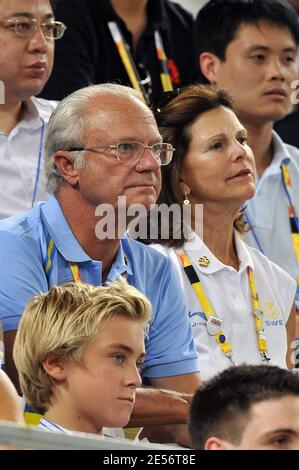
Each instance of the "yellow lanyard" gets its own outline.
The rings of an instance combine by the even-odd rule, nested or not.
[[[298,213],[296,208],[294,204],[294,198],[292,192],[293,192],[291,179],[289,169],[286,163],[283,162],[281,165],[282,178],[284,190],[286,194],[288,201],[288,212],[290,223],[291,233],[294,249],[296,256],[298,263],[299,261],[299,224]]]
[[[50,239],[47,249],[47,254],[46,258],[44,262],[44,267],[46,275],[49,276],[52,270],[53,266],[53,259],[55,251],[55,244],[53,240],[54,239]],[[80,271],[77,263],[75,262],[70,262],[70,269],[72,273],[74,282],[78,283],[82,282],[82,279]],[[126,266],[128,266],[128,260],[126,256],[124,256],[124,258]],[[120,275],[124,277],[126,278],[126,273],[124,273]]]
[[[298,264],[299,262],[299,221],[297,208],[295,207],[294,200],[292,183],[290,174],[288,166],[288,161],[283,161],[281,165],[281,169],[283,186],[288,202],[288,212],[290,224],[291,232],[291,236],[296,257]],[[299,277],[297,280],[296,305],[296,309],[298,315],[299,312]]]
[[[108,22],[108,26],[113,39],[123,64],[129,77],[132,87],[143,95],[144,101],[150,104],[148,95],[143,85],[139,75],[132,55],[130,49],[123,36],[116,22]],[[163,92],[168,91],[172,91],[173,87],[167,65],[167,58],[160,33],[156,30],[154,33],[155,42],[157,57],[160,64],[160,78]]]
[[[47,249],[47,255],[44,264],[45,273],[49,276],[52,270],[53,266],[53,258],[55,251],[55,244],[53,239],[50,239]],[[78,265],[74,262],[70,262],[70,269],[72,273],[74,281],[75,282],[82,282],[82,281]]]
[[[70,268],[73,275],[73,278],[75,283],[79,283],[82,282],[80,273],[78,265],[74,262],[70,262]]]
[[[288,213],[290,225],[291,233],[291,237],[294,250],[297,261],[299,264],[299,223],[298,212],[296,207],[294,203],[293,188],[292,184],[291,177],[288,166],[289,160],[285,159],[281,164],[281,172],[283,187],[288,203]],[[257,235],[254,226],[251,222],[247,213],[244,211],[244,215],[251,230],[251,232],[255,240],[257,246],[260,251],[265,254]],[[297,280],[297,285],[296,302],[297,312],[299,312],[299,277]]]
[[[217,343],[225,355],[225,356],[229,358],[234,365],[236,364],[233,352],[232,347],[228,341],[224,332],[221,328],[222,321],[214,315],[215,313],[205,293],[199,278],[193,266],[191,261],[186,252],[183,250],[177,253],[186,275],[194,290],[203,310],[207,323],[207,329],[209,332],[209,327]],[[268,350],[265,330],[263,317],[263,313],[260,307],[260,302],[256,287],[254,276],[252,269],[248,267],[247,269],[252,299],[253,315],[254,315],[258,346],[259,351],[262,361],[269,363],[270,359],[267,354]],[[215,332],[213,334],[213,324]]]
[[[160,62],[160,78],[163,92],[172,91],[173,91],[173,87],[170,76],[167,64],[167,57],[165,52],[163,43],[162,38],[159,32],[156,30],[154,33],[156,50],[157,54],[157,57]]]

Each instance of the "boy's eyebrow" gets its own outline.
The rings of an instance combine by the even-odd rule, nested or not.
[[[236,135],[239,137],[240,136],[247,136],[248,133],[246,129],[244,128],[245,129],[240,129],[237,133]]]
[[[134,350],[132,348],[125,344],[121,343],[114,343],[116,344],[111,344],[109,345],[109,349],[114,349],[116,348],[121,349],[127,352],[127,353],[134,354]],[[141,353],[140,357],[145,357],[145,353]]]

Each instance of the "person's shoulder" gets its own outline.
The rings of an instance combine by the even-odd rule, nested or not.
[[[292,163],[296,168],[299,173],[299,148],[298,148],[294,146],[289,144],[285,144],[289,154],[292,156]]]
[[[88,17],[91,15],[98,14],[100,10],[99,9],[101,6],[102,0],[96,1],[98,0],[60,0],[57,4],[55,11],[55,16],[58,21],[73,20],[79,19],[78,14],[82,18]],[[95,21],[100,18],[94,17]]]
[[[286,155],[290,158],[289,169],[290,167],[290,172],[292,176],[297,175],[297,178],[299,178],[299,148],[293,145],[288,144],[284,142],[283,144],[284,144]]]
[[[284,269],[271,260],[257,249],[246,245],[246,247],[252,257],[255,269],[262,270],[265,274],[265,278],[270,282],[274,279],[279,282],[284,280],[285,282],[292,283],[296,284],[296,282],[291,275],[287,273]]]
[[[272,131],[272,135],[274,146],[274,148],[284,152],[286,157],[290,156],[292,160],[293,161],[297,164],[299,164],[299,148],[293,145],[286,143],[277,132],[278,131],[274,130]]]
[[[296,157],[299,158],[299,149],[295,146],[287,143],[283,141],[282,140],[283,145],[285,148],[291,155]]]
[[[279,134],[283,141],[288,143],[297,147],[299,146],[299,137],[298,133],[299,115],[299,110],[295,110],[297,111],[292,112],[279,121],[274,124],[274,130]]]
[[[52,113],[55,109],[59,103],[59,101],[53,100],[49,100],[41,98],[36,97],[32,97],[32,100],[38,110],[39,113],[42,119],[47,123]]]
[[[190,25],[193,25],[194,21],[193,15],[188,11],[181,5],[175,2],[169,1],[170,0],[165,0],[164,2],[165,10],[167,14],[173,16],[171,17],[175,17],[182,22],[186,23]]]
[[[27,235],[31,231],[41,224],[41,217],[40,212],[42,203],[35,205],[35,207],[29,211],[22,213],[6,218],[0,220],[0,232],[1,238],[6,237],[23,237]]]

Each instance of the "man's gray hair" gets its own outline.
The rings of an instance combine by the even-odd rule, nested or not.
[[[93,85],[77,90],[65,98],[57,107],[52,114],[48,124],[45,145],[45,162],[48,188],[53,192],[57,191],[64,183],[64,180],[55,164],[54,155],[58,150],[68,150],[72,148],[84,147],[89,123],[88,105],[96,98],[100,95],[111,94],[111,101],[120,97],[130,97],[143,101],[142,97],[138,92],[131,88],[126,86],[115,84],[107,83],[105,84]],[[83,152],[74,152],[72,155],[77,168],[83,168],[85,163],[85,158]]]

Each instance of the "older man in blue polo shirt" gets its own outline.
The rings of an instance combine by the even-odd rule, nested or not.
[[[7,371],[16,384],[16,376],[11,355],[14,339],[22,313],[27,302],[34,295],[48,290],[51,286],[69,281],[81,281],[95,285],[117,279],[120,275],[124,275],[130,283],[147,295],[153,305],[153,318],[146,345],[147,354],[143,376],[155,388],[140,390],[133,416],[134,424],[186,423],[189,402],[189,396],[200,384],[197,359],[185,305],[178,281],[169,261],[153,250],[125,236],[126,224],[118,225],[120,196],[126,210],[136,204],[148,209],[156,201],[161,185],[160,165],[169,163],[174,149],[168,144],[163,144],[154,117],[139,95],[132,89],[118,85],[105,84],[93,86],[79,90],[65,99],[54,112],[50,120],[46,142],[46,171],[53,194],[47,202],[40,204],[29,212],[0,221],[0,318],[3,324],[4,332]],[[103,218],[100,214],[103,207],[112,209],[113,226],[121,235],[99,239],[99,228]],[[169,389],[177,392],[168,392],[155,389]]]

